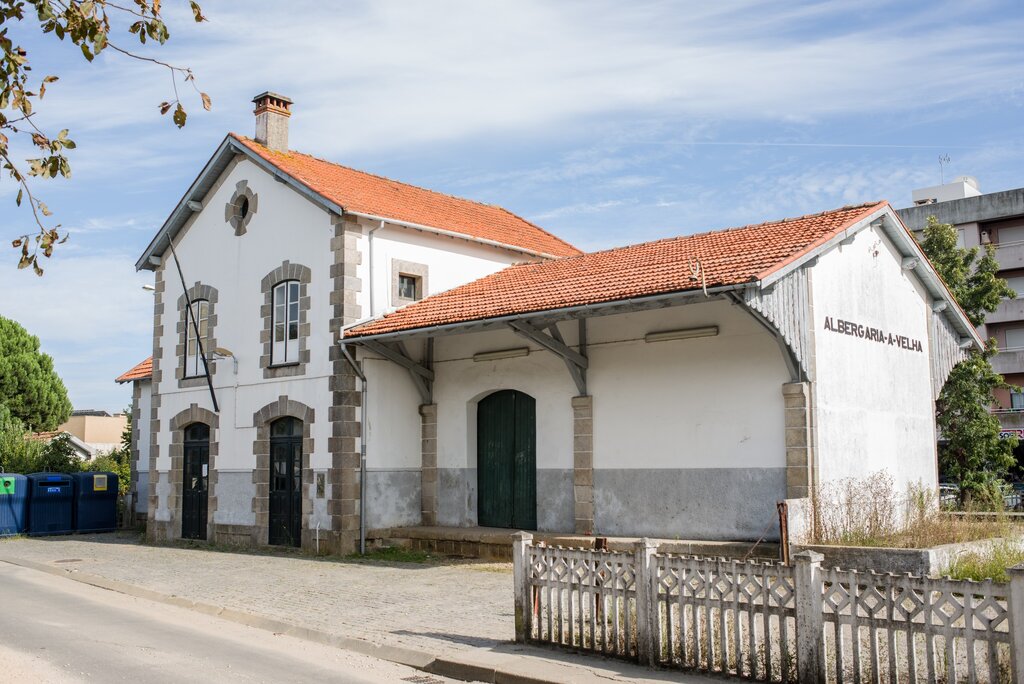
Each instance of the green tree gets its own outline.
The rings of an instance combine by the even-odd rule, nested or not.
[[[0,469],[7,473],[16,473],[23,474],[35,472],[41,454],[44,447],[44,443],[26,439],[27,431],[23,422],[12,415],[7,407],[0,403]]]
[[[64,384],[54,370],[52,357],[41,352],[38,338],[31,335],[17,322],[0,316],[0,405],[5,405],[12,416],[20,420],[28,430],[37,431],[54,429],[68,418],[72,409]]]
[[[987,410],[996,403],[994,390],[1011,388],[992,368],[990,360],[997,350],[994,340],[990,340],[983,350],[971,349],[966,359],[953,368],[936,403],[937,425],[947,442],[939,450],[939,470],[960,486],[962,501],[983,499],[990,500],[1015,462],[1013,450],[1017,445],[1017,438],[1001,439],[998,419]],[[974,326],[984,323],[985,315],[995,310],[1003,298],[1016,296],[1005,280],[999,277],[994,245],[986,245],[983,249],[958,247],[957,232],[952,225],[940,223],[935,217],[929,217],[920,245]]]
[[[47,443],[38,457],[34,466],[33,472],[75,473],[81,471],[83,463],[76,453],[71,443],[70,436],[66,433],[61,433]]]
[[[59,41],[66,41],[79,48],[84,59],[91,63],[104,50],[154,64],[170,71],[174,98],[159,104],[161,114],[172,112],[172,122],[180,128],[186,124],[187,114],[178,92],[179,80],[193,88],[207,111],[211,106],[211,98],[197,89],[191,70],[133,52],[118,41],[123,38],[129,42],[165,44],[170,35],[162,15],[162,0],[129,0],[119,3],[102,0],[0,0],[0,46],[4,50],[0,60],[0,163],[18,187],[15,203],[27,201],[36,227],[12,240],[13,248],[20,250],[18,268],[32,267],[37,275],[43,275],[38,256],[50,257],[55,246],[65,241],[68,236],[47,220],[53,214],[45,203],[35,196],[28,181],[29,177],[50,178],[70,176],[71,168],[65,152],[76,147],[66,128],[54,134],[40,130],[35,121],[38,104],[44,97],[47,87],[59,80],[57,75],[47,75],[37,80],[32,73],[28,51],[12,39],[8,29],[16,25],[21,30],[32,28]],[[24,159],[27,168],[12,159],[10,144],[13,136],[22,136],[39,157]],[[190,0],[191,15],[196,22],[206,21],[198,2]]]

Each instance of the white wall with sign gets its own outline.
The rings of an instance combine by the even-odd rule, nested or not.
[[[822,483],[845,477],[862,478],[877,470],[889,470],[901,491],[914,482],[933,488],[937,485],[936,449],[929,355],[929,298],[911,271],[902,269],[902,256],[878,230],[869,227],[858,233],[850,245],[842,245],[822,256],[812,271],[819,478]]]

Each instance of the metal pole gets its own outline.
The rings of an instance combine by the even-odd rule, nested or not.
[[[180,263],[178,259],[173,245],[173,241],[169,239],[168,242],[176,267],[186,301],[187,310],[186,319],[187,317],[186,326],[191,319],[199,353],[202,360],[205,374],[213,406],[214,413],[219,413],[219,407],[209,371],[209,367],[195,315],[192,309],[192,303],[187,291],[187,288]]]

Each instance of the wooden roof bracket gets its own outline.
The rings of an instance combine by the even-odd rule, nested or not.
[[[537,344],[558,356],[564,361],[571,376],[576,386],[580,396],[587,396],[586,370],[590,364],[586,356],[586,318],[579,318],[580,332],[580,351],[574,350],[566,344],[556,324],[552,323],[547,328],[547,333],[527,321],[517,320],[510,321],[508,325],[515,332],[521,336]]]
[[[424,404],[432,404],[432,386],[435,374],[428,366],[418,363],[411,358],[402,342],[392,343],[384,343],[374,340],[356,340],[355,343],[363,346],[368,350],[385,358],[408,370]],[[428,341],[427,348],[427,364],[430,364],[433,347],[432,341]]]

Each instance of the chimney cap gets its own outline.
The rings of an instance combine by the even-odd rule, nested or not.
[[[258,103],[262,100],[269,98],[276,99],[288,104],[293,104],[293,100],[285,96],[270,91],[266,91],[253,98],[252,103]]]

